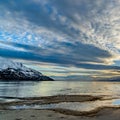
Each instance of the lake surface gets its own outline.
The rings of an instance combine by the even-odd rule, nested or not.
[[[86,102],[63,102],[55,104],[36,105],[32,105],[26,106],[28,105],[16,106],[11,106],[12,109],[26,109],[24,108],[30,109],[28,108],[35,109],[49,109],[54,108],[54,109],[58,108],[71,109],[69,110],[87,111],[95,109],[96,107],[107,106],[120,106],[120,82],[93,82],[66,81],[56,81],[30,82],[2,82],[1,80],[0,85],[0,102],[4,102],[15,101],[17,100],[17,98],[38,97],[46,96],[63,95],[84,95],[101,96],[99,95],[109,96],[109,99],[92,101]]]
[[[69,81],[44,81],[42,82],[0,82],[0,97],[38,97],[45,96],[62,95],[96,95],[107,95],[116,96],[120,96],[120,82],[87,82]]]

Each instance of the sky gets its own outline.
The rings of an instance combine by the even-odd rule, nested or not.
[[[25,65],[32,68],[37,70],[57,80],[83,80],[104,79],[108,79],[115,78],[120,76],[120,11],[120,0],[0,0],[0,56],[14,61],[21,62]]]

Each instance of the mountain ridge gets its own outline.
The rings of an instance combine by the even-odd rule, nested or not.
[[[21,63],[17,62],[13,62],[13,61],[2,58],[0,58],[0,80],[18,80],[33,81],[53,81],[53,79],[49,77],[44,75],[40,72],[33,69],[29,68],[25,66]]]

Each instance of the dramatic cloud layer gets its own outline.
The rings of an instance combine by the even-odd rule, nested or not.
[[[120,11],[120,0],[58,0],[31,0],[27,1],[23,0],[4,0],[0,2],[0,56],[17,60],[22,60],[25,64],[27,60],[34,68],[34,65],[38,66],[44,64],[44,66],[49,66],[46,69],[46,74],[54,74],[50,71],[57,71],[56,76],[61,76],[61,67],[66,67],[62,74],[62,75],[67,72],[67,76],[73,76],[80,77],[80,72],[82,73],[83,69],[85,69],[84,73],[88,73],[86,75],[88,78],[88,75],[92,77],[97,76],[98,73],[100,73],[108,76],[108,73],[102,70],[107,70],[114,75],[117,75],[112,71],[116,70],[119,74],[119,69],[120,39]],[[93,75],[90,71],[98,70],[99,71]],[[74,72],[66,68],[74,67]],[[53,66],[53,69],[47,69],[51,66]],[[79,72],[75,71],[79,68]],[[59,70],[56,68],[59,67]],[[38,68],[41,69],[41,67]]]

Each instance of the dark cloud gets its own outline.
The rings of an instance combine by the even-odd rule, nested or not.
[[[83,20],[85,22],[90,21],[91,27],[95,20],[96,16],[97,16],[103,13],[100,12],[103,12],[107,5],[108,4],[104,4],[104,0],[98,1],[99,0],[94,0],[92,3],[91,0],[83,1],[85,0],[54,0],[48,1],[50,0],[44,0],[47,2],[40,1],[36,2],[32,0],[28,2],[29,1],[21,0],[14,0],[8,1],[10,0],[3,0],[5,1],[0,1],[0,4],[1,8],[5,8],[7,13],[7,11],[10,11],[12,13],[13,17],[18,18],[26,19],[27,20],[33,24],[39,26],[44,27],[55,32],[57,32],[60,34],[65,34],[71,37],[77,38],[79,36],[83,37],[80,35],[83,34],[87,37],[81,29],[75,27],[74,24],[78,25],[82,24]],[[76,15],[80,17],[80,19],[76,18]],[[62,20],[65,16],[65,20],[63,22]],[[108,1],[110,0],[106,0],[106,3],[110,2]]]
[[[71,27],[68,31],[68,28],[69,26],[64,25],[66,24],[61,23],[58,16],[59,13],[56,13],[55,18],[55,19],[54,21],[51,17],[51,14],[54,14],[53,8],[51,7],[49,2],[45,4],[43,4],[42,0],[41,3],[37,3],[33,1],[32,0],[28,2],[29,1],[19,0],[21,1],[17,0],[8,1],[10,0],[6,0],[4,1],[0,1],[0,4],[1,8],[5,8],[7,10],[4,12],[8,12],[8,11],[12,13],[13,17],[18,18],[26,19],[27,20],[33,24],[41,27],[44,27],[55,32],[57,29],[57,32],[65,34],[63,33],[65,33],[71,36],[75,36],[74,35],[76,32],[76,34],[79,32],[76,29]],[[75,32],[74,34],[71,33],[74,32]]]
[[[102,63],[104,61],[100,61],[99,58],[108,58],[112,56],[106,51],[102,50],[90,45],[86,45],[80,44],[77,43],[76,45],[65,43],[61,43],[61,46],[71,50],[71,52],[67,53],[65,52],[70,50],[67,50],[63,53],[59,53],[58,51],[53,48],[53,51],[49,53],[49,49],[43,49],[39,47],[36,47],[28,45],[18,43],[0,42],[17,48],[16,49],[16,50],[7,49],[1,48],[0,51],[0,56],[5,57],[18,59],[31,60],[38,62],[55,63],[60,65],[61,66],[65,65],[66,66],[72,66],[89,69],[96,69],[100,70],[107,69],[118,69],[119,67],[103,65],[97,65],[86,63],[89,62],[100,62]],[[23,48],[26,50],[24,51],[19,51],[19,48]]]
[[[119,9],[118,4],[119,6],[119,2],[116,0],[113,1],[109,0],[103,1],[105,0],[93,0],[91,3],[91,0],[86,0],[88,1],[82,0],[43,0],[45,1],[39,0],[30,0],[29,2],[24,0],[3,0],[5,1],[0,1],[0,6],[2,15],[4,16],[9,11],[14,19],[21,19],[21,23],[25,20],[26,20],[31,23],[31,26],[34,26],[46,28],[48,30],[58,34],[66,39],[65,35],[66,37],[72,37],[71,42],[74,38],[74,41],[85,42],[94,44],[97,46],[101,45],[101,47],[110,49],[111,51],[110,46],[113,50],[115,46],[111,45],[107,45],[112,41],[107,39],[114,39],[114,33],[118,34],[119,30],[116,28],[114,29],[115,26],[119,26],[120,21],[119,20],[119,14],[116,14]],[[113,21],[112,20],[113,18],[117,20]]]

